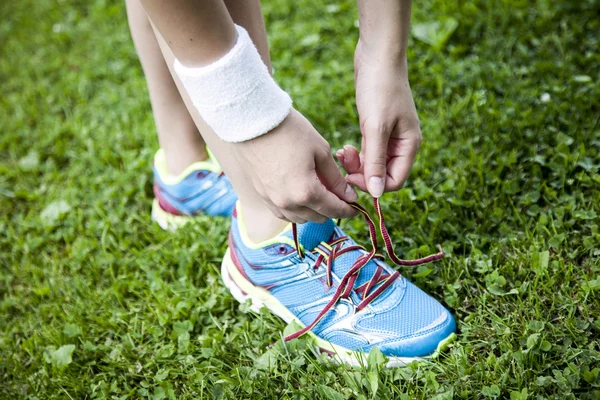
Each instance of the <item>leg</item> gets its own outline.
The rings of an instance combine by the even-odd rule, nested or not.
[[[126,0],[127,13],[132,37],[146,77],[149,92],[160,145],[164,149],[167,163],[168,172],[173,175],[177,175],[194,162],[205,160],[207,156],[204,141],[186,107],[167,67],[147,16],[139,0]]]
[[[189,114],[211,149],[231,181],[241,202],[249,237],[257,242],[271,237],[282,230],[286,223],[276,218],[264,203],[231,150],[233,144],[222,141],[202,119],[175,75],[173,75],[184,102],[188,105]],[[228,1],[230,7],[228,11],[241,24],[247,29],[260,52],[264,62],[270,69],[267,40],[262,15],[260,11],[260,4],[258,0]],[[174,61],[174,54],[161,35],[155,30],[157,40],[164,57],[163,64],[166,68],[171,68]],[[189,48],[188,43],[178,43],[175,39],[170,42],[171,47],[177,48],[179,44]],[[202,33],[192,39],[197,43],[201,43]],[[173,21],[179,25],[187,23],[193,24],[193,21]],[[189,54],[191,63],[195,63],[199,60],[194,58],[194,54]],[[140,0],[127,0],[131,2]],[[209,43],[214,41],[206,39]]]
[[[286,337],[286,341],[304,334],[310,334],[318,347],[356,365],[364,364],[371,347],[378,347],[390,360],[390,365],[403,365],[417,359],[437,354],[455,336],[456,324],[449,311],[408,281],[399,278],[400,274],[379,261],[375,261],[376,249],[368,253],[353,243],[345,243],[349,238],[335,227],[335,223],[330,219],[321,224],[308,223],[291,227],[279,236],[273,237],[277,232],[272,229],[278,224],[248,178],[252,172],[242,168],[244,155],[233,146],[241,145],[223,142],[205,123],[190,100],[180,81],[176,78],[176,82],[193,118],[229,176],[240,198],[246,229],[271,229],[270,234],[273,240],[263,244],[249,243],[238,215],[232,218],[231,237],[233,244],[225,255],[222,266],[223,281],[237,300],[252,299],[252,306],[256,308],[264,305],[278,313],[287,322],[300,319],[306,328]],[[170,0],[142,0],[156,26],[164,36],[155,31],[167,64],[171,68],[175,55],[184,65],[197,66],[207,65],[235,41],[235,32],[230,36],[229,28],[233,26],[221,0]],[[334,321],[323,317],[341,302],[347,312]],[[239,261],[240,259],[265,258],[268,253],[267,269]],[[326,280],[317,281],[314,275],[304,273],[307,269],[316,270],[326,271]],[[307,251],[318,253],[319,257],[289,257],[292,253],[301,254],[300,245]],[[202,51],[185,52],[190,42],[201,42]],[[360,304],[347,300],[352,293],[362,297]],[[167,15],[162,7],[172,7],[178,12]],[[267,219],[250,220],[262,211]],[[296,296],[291,303],[302,307],[287,308],[291,296]],[[277,271],[283,273],[281,281],[272,278]],[[315,319],[304,320],[307,310]],[[371,233],[377,229],[369,217]],[[200,3],[208,12],[199,12]],[[297,270],[290,268],[294,262],[299,266]],[[255,243],[261,233],[254,232]],[[344,262],[335,262],[340,256],[345,258]],[[271,154],[259,152],[258,157]],[[302,146],[310,146],[309,142],[302,142]],[[292,163],[291,153],[285,153]],[[407,261],[397,260],[401,266]]]

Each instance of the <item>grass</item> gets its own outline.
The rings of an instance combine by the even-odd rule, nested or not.
[[[0,385],[0,399],[250,398],[379,399],[600,399],[600,124],[600,4],[597,0],[565,1],[480,0],[448,2],[437,0],[415,2],[409,57],[412,84],[425,140],[409,182],[402,191],[384,198],[384,211],[395,242],[407,256],[426,254],[440,241],[450,256],[440,263],[402,272],[452,309],[459,322],[459,339],[437,362],[384,371],[377,353],[363,369],[326,364],[305,351],[303,341],[268,347],[280,339],[285,325],[267,312],[257,316],[235,302],[219,281],[219,264],[225,248],[227,222],[203,219],[175,233],[162,232],[148,217],[152,198],[150,163],[157,144],[144,80],[127,29],[123,3],[115,0],[38,2],[26,1],[0,3]],[[312,1],[264,0],[276,75],[301,110],[335,146],[360,140],[353,97],[352,53],[357,35],[355,5],[347,0],[318,6]],[[357,218],[342,223],[353,236],[367,240],[364,223]]]

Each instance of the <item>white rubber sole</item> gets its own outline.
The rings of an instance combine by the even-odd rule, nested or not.
[[[273,296],[263,289],[256,287],[242,276],[231,260],[230,251],[228,248],[221,264],[221,274],[224,285],[238,302],[243,303],[250,300],[250,309],[258,314],[263,307],[282,319],[288,324],[293,321],[303,327],[305,326]],[[367,366],[367,353],[352,351],[331,343],[310,332],[305,333],[311,336],[315,352],[328,354],[331,360],[338,363],[347,363],[353,366]],[[402,367],[414,362],[428,361],[437,357],[457,336],[453,333],[438,344],[436,351],[433,355],[426,357],[389,357],[385,367],[389,368]]]

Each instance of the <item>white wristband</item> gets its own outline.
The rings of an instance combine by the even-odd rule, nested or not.
[[[221,139],[228,142],[242,142],[265,134],[280,124],[291,111],[292,103],[290,96],[277,85],[269,73],[247,32],[243,27],[236,25],[238,36],[235,46],[222,58],[207,66],[197,68],[184,66],[176,59],[174,69],[195,106],[202,117]]]

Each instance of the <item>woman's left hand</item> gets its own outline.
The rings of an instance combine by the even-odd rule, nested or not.
[[[346,178],[348,182],[377,198],[385,191],[395,191],[401,188],[408,176],[421,143],[421,134],[419,121],[409,84],[405,57],[396,58],[371,53],[359,42],[355,54],[355,68],[356,100],[362,136],[362,144],[360,154],[354,146],[348,145],[336,152],[336,156],[348,174]]]

